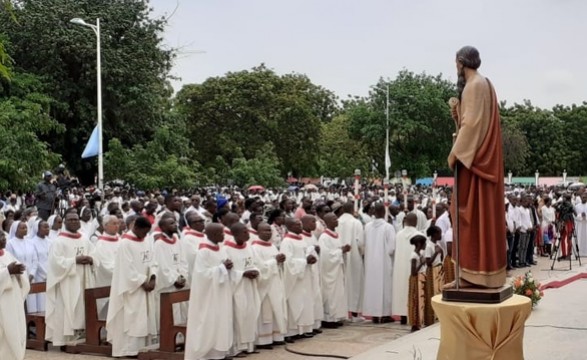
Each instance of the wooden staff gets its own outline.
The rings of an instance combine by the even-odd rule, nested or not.
[[[455,249],[456,264],[455,269],[455,280],[456,290],[460,291],[460,253],[459,220],[460,216],[458,192],[458,159],[454,166],[454,185],[453,190],[455,202],[455,217],[454,221],[455,225],[453,228],[453,240],[456,246],[452,247]],[[452,136],[453,144],[455,143],[459,129],[459,115],[458,108],[460,103],[459,99],[453,97],[449,99],[448,103],[451,109],[451,115],[455,123],[455,127],[456,129]]]

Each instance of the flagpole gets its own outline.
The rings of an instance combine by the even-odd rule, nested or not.
[[[384,182],[384,200],[386,215],[386,221],[388,220],[389,206],[388,187],[389,189],[389,170],[391,163],[389,153],[389,93],[389,84],[387,84],[386,91],[386,131],[385,154],[385,168],[386,176]]]

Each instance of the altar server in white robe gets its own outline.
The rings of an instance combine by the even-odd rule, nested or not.
[[[99,265],[88,255],[92,252],[93,246],[86,236],[78,232],[80,228],[80,222],[78,214],[72,210],[65,214],[64,223],[65,228],[53,242],[49,250],[46,299],[46,340],[52,342],[54,346],[75,345],[75,341],[79,340],[85,329],[85,315],[84,292],[86,288],[91,288],[94,275],[94,267]]]
[[[177,225],[176,216],[172,213],[165,213],[160,219],[158,224],[161,231],[155,238],[155,242],[153,246],[154,256],[154,260],[157,265],[157,284],[155,290],[155,311],[158,332],[160,324],[160,298],[162,293],[171,292],[182,289],[186,286],[186,282],[188,267],[187,262],[177,235]],[[187,316],[187,302],[173,304],[173,309],[174,323],[185,323]]]
[[[324,306],[322,297],[319,261],[320,255],[320,247],[318,243],[318,240],[313,233],[317,225],[316,217],[312,215],[304,215],[301,220],[302,222],[302,234],[301,234],[309,249],[314,249],[309,253],[318,260],[316,265],[309,267],[312,275],[312,293],[314,306],[313,307],[313,314],[314,318],[313,333],[318,334],[323,332],[320,330],[322,322],[324,319]]]
[[[214,359],[224,359],[232,346],[234,337],[233,326],[233,295],[230,277],[230,273],[233,265],[226,252],[226,247],[220,246],[224,239],[223,225],[211,223],[206,226],[205,232],[206,237],[200,244],[194,267],[191,285],[185,351],[185,360]]]
[[[95,278],[94,287],[102,287],[111,286],[116,257],[119,245],[119,237],[118,232],[120,224],[120,220],[115,215],[107,215],[102,218],[102,226],[104,230],[102,234],[98,237],[93,250],[90,255],[99,265],[95,267]],[[98,315],[99,319],[106,319],[108,307],[108,299],[97,299]]]
[[[199,245],[203,241],[205,237],[203,232],[205,227],[205,221],[198,211],[190,211],[186,216],[187,226],[183,229],[180,243],[188,265],[187,280],[188,285],[190,282]]]
[[[230,229],[234,238],[234,242],[224,242],[224,246],[229,259],[233,262],[234,266],[230,274],[231,283],[233,288],[234,337],[234,344],[231,354],[236,355],[244,351],[251,354],[254,350],[254,343],[256,338],[258,318],[261,304],[258,292],[257,283],[257,279],[259,272],[253,251],[248,243],[249,237],[249,232],[245,225],[239,222],[235,222]]]
[[[334,213],[329,213],[324,216],[326,227],[319,239],[319,243],[321,251],[320,258],[321,283],[324,306],[324,327],[336,327],[342,325],[342,321],[348,318],[348,312],[347,299],[345,289],[344,262],[344,254],[348,253],[351,248],[350,244],[342,244],[340,237],[335,231],[338,224],[338,219]]]
[[[301,235],[302,231],[301,221],[294,218],[286,218],[285,223],[288,232],[285,235],[281,243],[280,250],[286,257],[283,270],[285,293],[287,305],[288,331],[286,335],[285,341],[290,343],[295,341],[294,336],[298,336],[309,337],[313,336],[314,314],[314,302],[312,276],[311,267],[318,266],[316,257],[312,254],[314,247],[310,248]]]
[[[106,325],[107,339],[112,345],[112,357],[137,356],[139,351],[151,343],[151,339],[157,335],[156,327],[154,290],[157,280],[157,267],[153,259],[153,250],[150,242],[145,239],[151,228],[149,220],[143,217],[139,217],[135,221],[133,229],[122,236],[116,256],[109,302],[109,308]]]
[[[385,221],[385,208],[384,204],[378,203],[374,205],[375,215],[375,220],[369,223],[365,227],[365,280],[363,310],[363,315],[372,317],[374,323],[391,319],[392,312],[393,276],[393,258],[396,246],[395,242],[396,238],[394,226]]]
[[[426,227],[428,220],[424,212],[415,207],[414,198],[410,194],[407,201],[407,211],[402,211],[397,215],[397,221],[400,229],[403,229],[404,223],[405,218],[408,213],[414,213],[417,217],[417,222],[416,226],[417,230],[423,233],[428,229]],[[402,210],[404,209],[402,203]]]
[[[24,302],[30,288],[28,277],[25,265],[21,264],[8,252],[4,250],[6,243],[6,237],[4,233],[0,231],[0,352],[2,359],[23,360],[25,356],[27,333],[27,328],[25,314],[23,310]]]
[[[219,220],[224,227],[224,234],[225,232],[223,244],[224,245],[228,243],[234,244],[235,243],[234,239],[234,235],[232,234],[231,229],[232,225],[239,222],[240,218],[236,213],[228,211],[224,214],[219,216]],[[220,212],[221,214],[226,210],[221,210]]]
[[[97,240],[97,235],[101,235],[97,231],[99,227],[98,219],[95,219],[90,208],[86,207],[82,207],[79,214],[80,218],[80,228],[79,232],[85,235],[85,237],[92,241],[92,238]]]
[[[257,213],[253,213],[249,216],[249,220],[247,225],[246,223],[250,236],[250,240],[251,242],[259,239],[258,232],[258,225],[264,221],[263,217],[261,214]]]
[[[575,206],[576,210],[575,225],[576,228],[577,244],[579,248],[579,256],[587,256],[587,194],[585,193],[581,195],[581,203]]]
[[[344,245],[350,245],[351,249],[344,255],[345,273],[345,288],[347,299],[348,311],[352,313],[353,321],[361,321],[358,314],[362,312],[363,291],[364,283],[364,265],[363,261],[364,249],[364,233],[363,224],[353,216],[354,210],[354,202],[348,201],[342,205],[342,214],[338,220],[338,226],[336,230],[340,237],[340,242]]]
[[[416,235],[424,235],[415,228],[418,222],[418,216],[412,212],[406,215],[403,229],[396,234],[395,249],[393,268],[393,276],[392,309],[392,315],[401,316],[401,320],[402,324],[407,323],[408,310],[409,282],[411,271],[411,256],[413,252],[413,245],[410,244],[410,239]]]
[[[38,229],[36,235],[32,240],[36,250],[38,259],[38,266],[34,278],[35,283],[47,281],[48,263],[48,259],[49,249],[52,242],[49,236],[50,230],[49,224],[42,220],[38,220],[37,225]],[[37,311],[40,312],[44,312],[46,300],[45,293],[36,293]]]
[[[6,249],[12,255],[27,268],[27,273],[29,277],[29,282],[32,282],[38,267],[38,256],[33,242],[31,238],[27,237],[28,229],[27,223],[22,221],[14,221],[10,230],[10,236]],[[28,295],[26,304],[28,313],[33,313],[38,311],[37,300],[36,295]]]
[[[283,282],[280,268],[286,258],[271,241],[272,237],[272,230],[269,224],[264,222],[257,225],[257,239],[251,241],[251,247],[254,253],[259,270],[258,287],[261,310],[258,319],[258,337],[256,343],[258,348],[263,349],[271,349],[273,342],[282,343],[287,330],[286,305]]]

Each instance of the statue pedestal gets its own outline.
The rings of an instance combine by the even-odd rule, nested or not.
[[[440,321],[441,337],[437,360],[523,360],[523,343],[524,325],[532,310],[530,298],[516,295],[498,304],[485,304],[443,301],[441,295],[432,297],[432,306]]]

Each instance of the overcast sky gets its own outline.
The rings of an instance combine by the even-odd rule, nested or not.
[[[177,90],[182,84],[200,83],[209,77],[222,75],[229,71],[248,69],[263,63],[280,74],[292,72],[304,73],[314,82],[333,91],[341,98],[351,95],[365,95],[379,77],[392,78],[402,69],[433,74],[443,73],[450,80],[455,80],[454,54],[462,45],[473,45],[479,49],[483,63],[480,71],[494,82],[500,99],[510,103],[530,99],[536,106],[549,107],[559,103],[567,105],[587,101],[587,0],[150,0],[156,15],[169,14],[178,6],[165,35],[166,45],[181,48],[182,54],[176,61],[172,74],[182,79],[174,84]],[[200,49],[206,53],[192,53]]]

